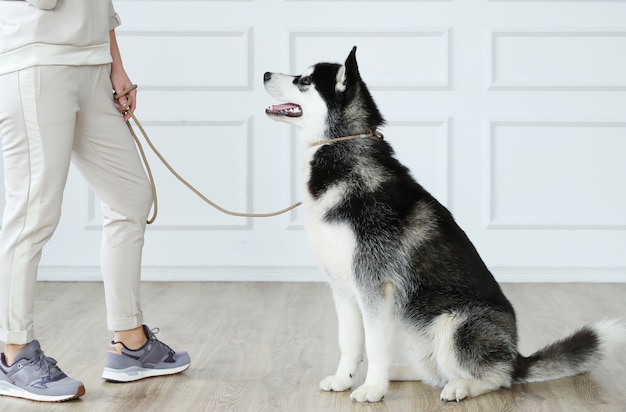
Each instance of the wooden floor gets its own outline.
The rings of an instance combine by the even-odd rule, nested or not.
[[[564,411],[626,411],[626,349],[611,356],[592,373],[545,383],[519,385],[458,403],[443,403],[438,398],[440,390],[418,382],[393,383],[383,402],[372,404],[358,404],[349,400],[349,393],[327,393],[318,391],[318,381],[334,371],[338,355],[336,340],[336,322],[330,291],[326,285],[314,283],[145,283],[142,290],[146,324],[162,329],[157,336],[175,348],[188,350],[192,359],[192,368],[180,375],[122,384],[107,383],[100,379],[107,343],[111,336],[106,329],[102,285],[98,283],[40,283],[38,287],[39,299],[36,307],[37,335],[47,355],[56,358],[65,372],[85,383],[87,392],[80,400],[53,405],[0,397],[0,411],[217,411],[394,411]],[[626,317],[626,284],[504,284],[503,288],[518,312],[521,352],[526,355],[583,324],[606,317]],[[364,379],[362,371],[355,379],[359,385]]]

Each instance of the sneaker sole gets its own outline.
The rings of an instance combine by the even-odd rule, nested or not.
[[[179,367],[166,369],[152,369],[137,367],[131,367],[124,369],[118,369],[104,368],[102,376],[102,379],[112,382],[130,382],[153,377],[172,375],[179,373],[189,368],[190,364],[183,365]]]
[[[0,395],[5,396],[24,399],[39,402],[62,402],[76,399],[85,394],[85,386],[79,386],[74,394],[62,395],[57,395],[53,396],[49,395],[44,395],[33,393],[7,382],[0,382]]]

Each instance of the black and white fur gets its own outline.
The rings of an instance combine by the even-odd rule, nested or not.
[[[299,126],[301,142],[306,146],[306,192],[303,201],[307,210],[307,230],[313,250],[330,281],[338,318],[340,359],[336,372],[320,382],[320,389],[327,391],[345,391],[351,387],[357,367],[367,352],[368,368],[365,382],[350,395],[353,400],[375,402],[386,396],[389,380],[420,380],[442,388],[441,399],[449,401],[480,395],[514,383],[554,379],[589,371],[612,344],[625,343],[626,328],[619,321],[605,321],[586,327],[528,357],[519,354],[514,310],[471,242],[455,221],[451,213],[412,178],[407,168],[397,161],[389,144],[376,136],[333,143],[332,139],[374,131],[385,122],[359,73],[354,47],[344,64],[319,63],[297,76],[265,72],[264,85],[271,96],[286,103],[268,107],[266,111],[269,117]]]

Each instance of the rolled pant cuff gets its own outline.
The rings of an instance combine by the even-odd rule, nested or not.
[[[34,329],[30,329],[25,331],[8,331],[0,329],[0,340],[6,344],[16,344],[18,345],[27,344],[34,340]]]
[[[135,316],[126,318],[107,318],[107,326],[110,331],[122,331],[134,329],[138,327],[143,325],[143,314],[141,313]]]

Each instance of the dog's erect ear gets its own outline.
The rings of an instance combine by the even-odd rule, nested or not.
[[[346,68],[345,66],[341,66],[338,71],[336,77],[336,84],[335,88],[337,92],[344,92],[346,89]]]
[[[349,85],[353,84],[359,80],[360,76],[358,67],[356,59],[356,45],[352,49],[343,66],[340,67],[337,73],[336,82],[336,90],[339,92],[344,92]]]

